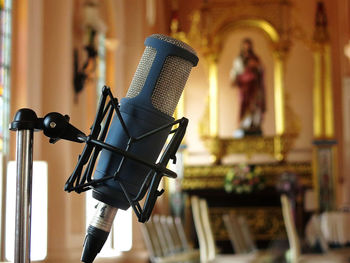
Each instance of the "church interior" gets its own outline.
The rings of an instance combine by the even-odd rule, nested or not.
[[[80,262],[88,225],[100,230],[95,213],[102,201],[98,190],[112,185],[121,190],[117,194],[127,205],[114,208],[108,238],[94,262],[148,262],[157,263],[180,262],[350,262],[350,0],[118,0],[0,0],[0,165],[0,262],[28,262],[25,257],[38,262]],[[198,59],[198,63],[184,57],[175,65],[166,60],[170,65],[164,91],[158,99],[164,107],[169,106],[168,97],[177,96],[172,113],[167,114],[167,119],[178,120],[152,162],[151,172],[142,175],[137,165],[122,176],[123,166],[112,172],[110,181],[96,182],[98,172],[87,177],[85,186],[66,189],[71,175],[82,170],[77,168],[88,145],[96,145],[95,161],[102,162],[109,150],[97,143],[93,134],[102,94],[112,94],[117,100],[112,98],[104,112],[123,112],[123,101],[129,101],[132,87],[143,72],[163,65],[151,55],[156,49],[156,59],[163,46],[147,46],[154,42],[173,47],[172,52]],[[73,141],[57,134],[49,135],[43,131],[47,114],[53,112],[62,114],[65,120],[82,132]],[[19,109],[32,109],[38,117],[34,126],[22,126],[15,121]],[[126,195],[122,177],[136,187],[143,188]],[[30,174],[27,191],[21,191],[20,177]],[[160,139],[155,139],[141,154],[147,157]],[[19,202],[25,193],[31,202],[21,209]],[[115,152],[110,153],[112,160],[128,159],[129,143],[124,157],[115,157]],[[145,123],[155,123],[157,118],[148,114]],[[180,67],[187,67],[188,60],[192,62],[186,72],[178,72]],[[24,155],[25,139],[32,151]],[[147,189],[157,179],[153,194]],[[99,125],[108,127],[108,120],[102,119]],[[56,122],[49,122],[49,128],[55,129]],[[102,212],[113,205],[108,201]],[[25,229],[22,240],[18,229]],[[23,139],[23,133],[31,137]]]

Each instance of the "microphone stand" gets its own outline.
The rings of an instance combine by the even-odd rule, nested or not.
[[[83,133],[69,124],[68,122],[69,118],[58,113],[50,113],[43,118],[38,118],[35,112],[30,109],[20,109],[16,114],[13,121],[10,125],[10,130],[17,132],[16,141],[17,146],[16,151],[16,205],[15,228],[15,240],[14,263],[30,263],[30,256],[31,220],[32,196],[32,180],[33,158],[33,135],[34,131],[43,130],[45,135],[55,137],[55,132],[51,132],[57,128],[62,127],[68,131],[68,137],[66,133],[62,134],[63,137],[76,141],[75,135]],[[56,138],[50,138],[50,142],[55,143],[58,139]],[[71,136],[71,131],[75,136]]]
[[[15,237],[15,247],[14,262],[30,262],[30,258],[31,214],[32,179],[33,153],[33,129],[19,129],[17,132],[17,137],[16,141],[17,145],[17,154],[16,152],[17,166],[16,191],[16,215],[15,220],[16,224]]]
[[[65,191],[81,193],[95,187],[108,180],[116,180],[120,185],[126,198],[133,209],[140,222],[147,222],[157,199],[165,190],[158,191],[158,186],[162,177],[176,178],[177,174],[165,167],[170,159],[176,162],[176,152],[184,136],[188,122],[186,118],[179,119],[135,138],[131,136],[121,116],[117,99],[113,97],[109,88],[105,86],[102,91],[102,95],[94,122],[88,136],[69,123],[69,116],[54,112],[49,113],[43,118],[38,118],[33,110],[24,108],[17,111],[13,120],[10,125],[10,130],[17,132],[16,149],[17,172],[16,187],[15,245],[15,252],[14,263],[30,263],[30,257],[32,182],[33,152],[33,131],[43,131],[44,135],[50,138],[49,143],[55,143],[61,139],[81,143],[86,143],[85,147],[72,174],[68,179],[65,186]],[[173,127],[169,134],[173,135],[158,163],[150,163],[130,153],[129,148],[132,143],[142,140],[169,127]],[[127,192],[122,181],[119,177],[119,172],[126,159],[130,159],[150,168],[150,172],[145,178],[137,195],[133,196]],[[92,178],[92,172],[99,153],[103,148],[123,156],[123,160],[114,175],[97,180]],[[114,147],[104,142],[113,113],[117,115],[125,132],[130,137],[126,150]],[[147,192],[146,200],[142,208],[139,202]]]

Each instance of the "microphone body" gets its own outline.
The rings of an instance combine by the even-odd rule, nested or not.
[[[131,133],[132,137],[137,137],[147,132],[173,121],[173,117],[165,116],[152,112],[148,112],[124,98],[121,101],[120,110],[124,121]],[[153,135],[144,140],[137,141],[130,147],[129,151],[144,160],[153,163],[157,160],[159,154],[169,134],[171,127]],[[130,160],[126,160],[121,168],[119,178],[123,183],[126,188],[128,193],[133,197],[137,195],[142,183],[150,168],[139,164],[135,161]],[[109,180],[104,184],[93,190],[93,197],[98,200],[112,206],[126,210],[130,206],[121,189],[119,184],[113,180]],[[100,160],[97,165],[94,175],[94,179],[100,179],[106,176],[113,175],[118,168],[123,157],[106,150],[102,150],[100,156]],[[115,119],[118,116],[115,116],[105,142],[122,149],[127,149],[128,137],[123,130],[119,121]],[[143,116],[150,114],[145,118]]]
[[[141,140],[133,140],[144,134],[174,121],[173,115],[192,67],[197,65],[198,59],[194,50],[183,42],[163,35],[152,35],[145,40],[146,47],[126,96],[120,102],[120,112],[128,131],[126,131],[116,115],[113,119],[105,142],[111,145],[128,151],[143,160],[154,163],[157,159],[165,143],[171,129],[171,126]],[[130,205],[118,181],[122,182],[126,190],[133,199],[138,195],[142,184],[151,168],[122,156],[103,149],[100,155],[94,175],[94,179],[99,179],[109,176],[114,176],[118,169],[117,180],[107,180],[93,189],[93,197],[100,201],[96,209],[96,213],[88,228],[81,260],[86,263],[92,262],[101,249],[108,236],[113,220],[118,209],[127,210]],[[139,200],[143,199],[143,195],[139,195]]]

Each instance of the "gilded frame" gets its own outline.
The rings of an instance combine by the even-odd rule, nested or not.
[[[234,0],[228,1],[206,3],[192,14],[190,31],[188,33],[178,32],[178,20],[174,19],[171,26],[172,35],[180,38],[195,47],[202,55],[208,69],[209,91],[207,105],[203,118],[199,124],[199,134],[213,158],[214,163],[219,164],[224,156],[235,153],[245,154],[249,157],[257,153],[264,153],[272,155],[276,160],[281,161],[285,159],[288,152],[291,148],[299,130],[298,124],[294,113],[286,103],[284,85],[284,69],[286,57],[291,43],[289,39],[289,21],[281,21],[281,17],[275,13],[283,12],[287,14],[290,10],[290,3],[286,1],[272,0],[267,1],[263,0],[259,3],[249,0],[244,3]],[[218,118],[219,114],[218,101],[218,62],[223,45],[230,32],[240,28],[254,28],[263,33],[271,44],[274,64],[274,80],[275,136],[251,136],[240,139],[230,138],[220,138],[218,130],[219,125]],[[184,104],[178,107],[179,112],[183,111]],[[264,14],[258,18],[257,13]],[[285,120],[288,115],[288,121]]]

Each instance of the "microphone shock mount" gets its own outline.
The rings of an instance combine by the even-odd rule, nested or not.
[[[13,121],[10,125],[10,130],[22,130],[27,129],[37,131],[42,130],[45,136],[49,137],[49,143],[55,143],[61,139],[81,143],[85,143],[85,147],[79,156],[77,164],[73,172],[65,184],[64,190],[68,192],[74,191],[80,193],[97,187],[108,180],[114,180],[119,184],[128,202],[133,209],[137,217],[139,222],[146,222],[150,216],[157,199],[164,191],[163,189],[159,191],[158,187],[163,175],[172,178],[177,178],[176,173],[166,168],[170,158],[176,163],[176,153],[184,136],[188,123],[188,119],[184,118],[179,119],[136,137],[131,136],[129,131],[125,124],[119,109],[119,104],[117,98],[114,98],[109,87],[104,86],[93,125],[90,129],[90,134],[86,135],[81,131],[69,123],[69,116],[54,112],[48,114],[43,118],[38,118],[35,112],[30,109],[21,109],[17,112]],[[130,147],[135,143],[141,141],[171,127],[169,142],[166,146],[160,157],[158,162],[152,163],[144,160],[129,152]],[[128,159],[150,168],[150,171],[145,178],[137,195],[133,196],[128,192],[119,175],[124,163]],[[107,150],[122,156],[122,158],[118,168],[112,176],[107,176],[100,179],[94,179],[92,175],[94,170],[95,164],[102,149]],[[127,148],[123,149],[105,143],[106,137],[113,115],[116,114],[125,134],[128,138]],[[143,207],[139,204],[147,192],[147,195]]]

